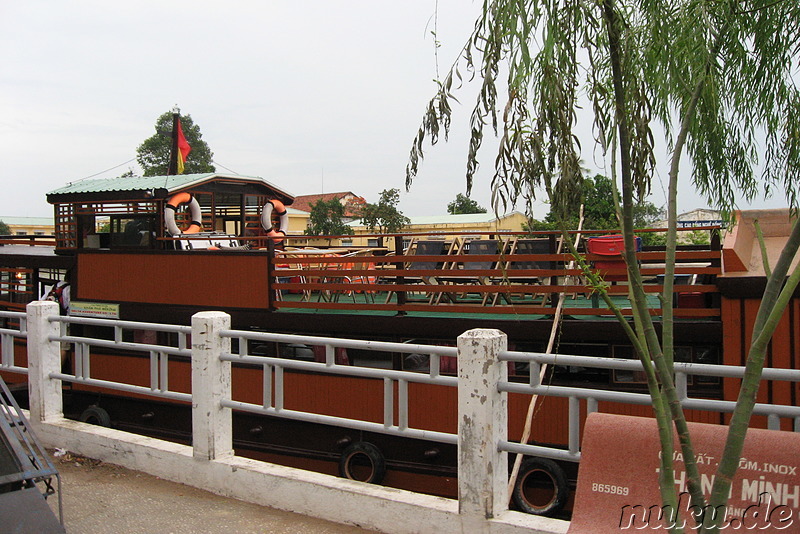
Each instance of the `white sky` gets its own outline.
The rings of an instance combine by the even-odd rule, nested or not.
[[[468,37],[483,3],[465,0],[340,1],[137,1],[79,0],[67,2],[0,0],[0,216],[51,216],[52,208],[45,200],[46,192],[113,167],[96,177],[115,177],[131,168],[140,173],[135,161],[113,168],[135,158],[138,145],[153,134],[156,118],[176,104],[195,121],[213,152],[218,171],[261,176],[296,195],[350,190],[374,203],[385,188],[402,190],[400,209],[409,216],[445,214],[447,203],[465,189],[464,173],[467,150],[467,123],[474,100],[463,92],[450,142],[427,149],[421,172],[408,194],[404,191],[405,165],[426,104],[435,91],[434,14],[438,3],[439,64],[442,77]],[[490,180],[495,154],[488,140],[471,198],[490,209]],[[687,211],[705,205],[684,186],[679,211]],[[655,184],[653,203],[664,204],[662,190]],[[757,205],[782,206],[786,202],[778,199]],[[592,157],[583,157],[591,168]]]

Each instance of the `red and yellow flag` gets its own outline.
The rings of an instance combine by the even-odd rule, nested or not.
[[[177,174],[182,174],[184,171],[184,165],[187,157],[191,150],[191,148],[184,136],[179,118],[177,121],[177,140],[178,144],[177,165]]]

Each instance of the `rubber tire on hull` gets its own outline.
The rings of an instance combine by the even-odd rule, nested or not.
[[[83,422],[109,428],[111,427],[111,418],[107,411],[96,405],[91,405],[84,410],[79,417],[79,421]]]
[[[521,512],[537,515],[551,515],[560,511],[568,499],[569,489],[566,475],[561,467],[550,459],[532,457],[525,459],[521,465],[512,495],[514,502]],[[525,490],[535,484],[546,491],[552,491],[552,497],[546,502],[542,503],[533,501]]]
[[[369,442],[356,442],[347,447],[342,453],[339,464],[339,473],[341,477],[364,482],[376,484],[380,484],[385,476],[386,470],[385,459],[379,448]]]

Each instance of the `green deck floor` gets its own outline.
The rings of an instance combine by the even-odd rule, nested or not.
[[[552,315],[523,313],[492,313],[493,309],[524,308],[532,306],[541,306],[541,296],[534,301],[531,297],[513,299],[512,305],[503,301],[495,305],[481,305],[481,299],[477,295],[459,298],[457,304],[475,306],[475,313],[455,312],[447,309],[451,306],[446,303],[433,305],[431,311],[407,311],[405,315],[416,317],[437,317],[456,316],[466,318],[490,318],[500,320],[520,320],[533,321],[552,318]],[[348,309],[312,308],[279,308],[280,313],[319,314],[354,314],[376,316],[393,316],[398,314],[396,309],[378,310],[363,309],[362,305],[369,304],[380,305],[386,303],[386,293],[379,293],[372,296],[357,292],[354,296],[345,294],[337,295],[336,302],[348,306]],[[591,298],[580,295],[573,298],[570,294],[564,304],[564,308],[595,308]],[[570,314],[570,317],[576,319],[616,321],[615,317],[611,315],[606,316]],[[626,296],[612,296],[612,300],[622,309],[631,309],[631,304]],[[304,302],[302,294],[284,294],[281,299],[285,302]],[[657,295],[651,293],[648,297],[648,306],[652,308],[660,308],[660,303]],[[408,304],[427,304],[427,300],[409,296]],[[313,294],[310,303],[322,302],[317,294]],[[388,305],[396,306],[396,296],[392,296]],[[599,308],[607,308],[604,302],[600,301]]]

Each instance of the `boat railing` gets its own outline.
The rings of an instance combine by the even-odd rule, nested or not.
[[[561,300],[564,315],[575,317],[612,317],[613,312],[588,281],[584,270],[572,263],[573,256],[557,249],[559,235],[553,232],[476,234],[445,232],[434,234],[398,234],[374,237],[375,242],[344,245],[329,235],[319,238],[332,244],[325,247],[292,247],[292,235],[278,243],[267,240],[263,249],[256,249],[230,235],[185,236],[180,239],[194,244],[170,253],[267,256],[268,262],[242,260],[235,264],[241,275],[262,280],[267,310],[281,312],[312,310],[400,315],[434,313],[491,315],[534,319],[553,317]],[[702,231],[711,235],[706,245],[681,245],[676,254],[676,267],[672,297],[676,319],[719,320],[721,299],[714,279],[722,273],[722,253],[716,228],[686,228],[687,233]],[[44,285],[56,283],[59,275],[38,273],[31,266],[0,267],[0,301],[6,308],[19,310],[42,294]],[[588,268],[602,276],[605,290],[623,314],[631,314],[626,266],[620,255],[603,254],[582,245],[578,248]],[[658,316],[663,301],[665,258],[663,247],[645,246],[637,254],[651,313]],[[150,250],[110,250],[109,253],[152,254]],[[641,229],[641,235],[658,233]]]
[[[356,309],[397,313],[426,312],[503,314],[535,316],[553,316],[559,299],[564,299],[563,313],[572,316],[610,316],[613,312],[599,299],[597,290],[587,281],[586,272],[572,262],[573,255],[557,251],[555,235],[497,234],[491,239],[466,239],[461,236],[395,236],[397,254],[384,248],[331,247],[276,250],[270,267],[271,297],[270,307],[283,311],[303,309],[350,310]],[[722,273],[720,240],[711,239],[709,244],[681,246],[676,253],[673,293],[674,316],[680,318],[719,318],[720,301],[715,278]],[[602,277],[604,288],[625,314],[630,314],[628,272],[621,255],[586,250],[581,246],[581,254],[587,268]],[[653,314],[659,314],[664,284],[666,254],[662,247],[646,247],[636,254]],[[411,243],[403,249],[402,241]]]
[[[25,234],[21,234],[19,235],[6,235],[0,236],[0,246],[9,245],[47,246],[52,247],[56,246],[56,240],[55,235]]]

